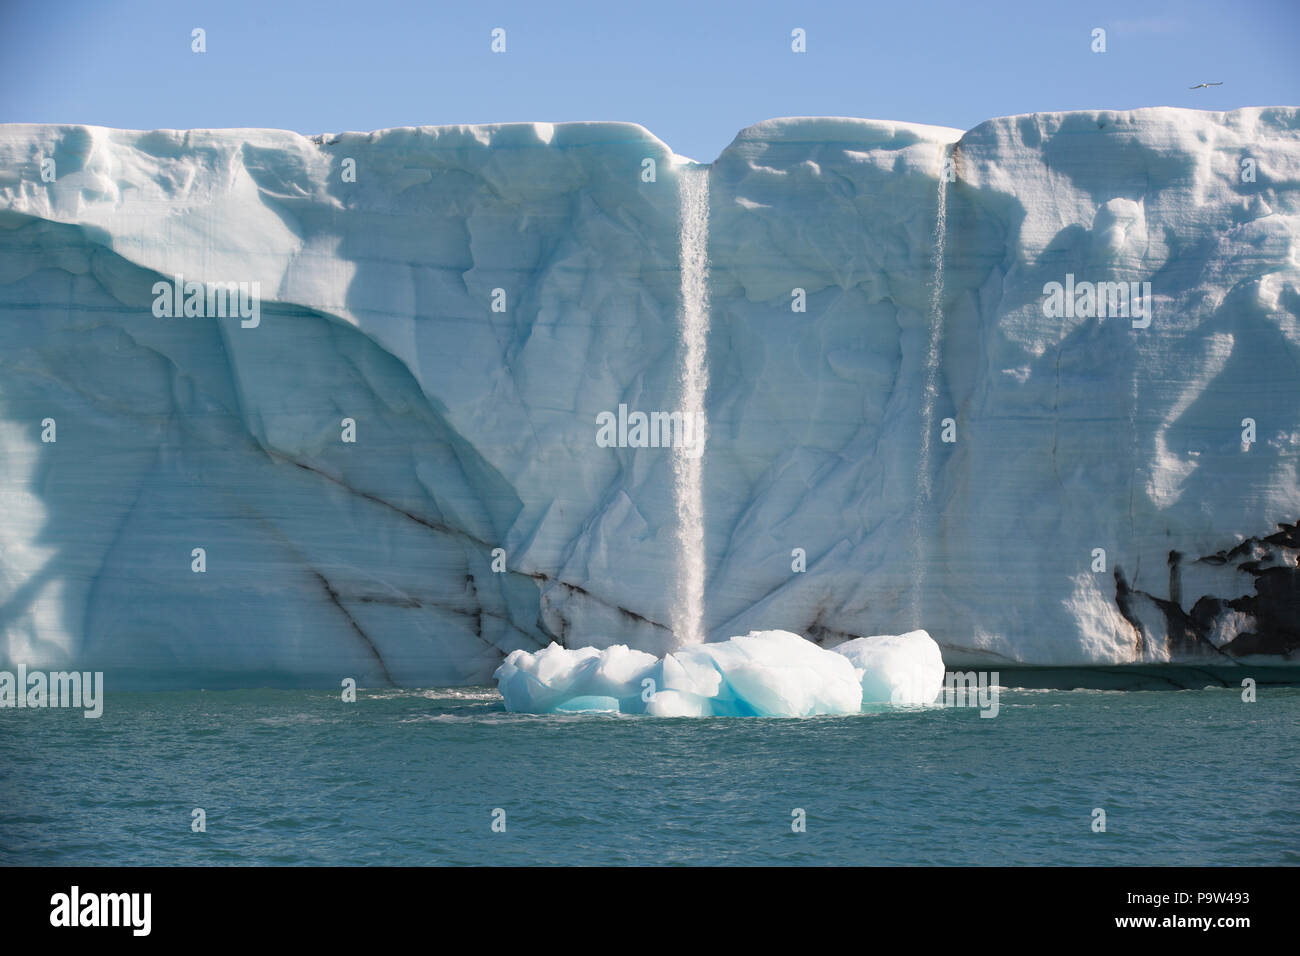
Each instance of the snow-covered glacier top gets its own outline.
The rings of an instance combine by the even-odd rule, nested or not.
[[[625,644],[659,655],[672,644],[674,482],[667,448],[599,445],[597,415],[675,408],[681,158],[642,127],[614,122],[406,128],[308,137],[276,130],[125,131],[86,126],[0,125],[0,643],[0,665],[95,668],[144,684],[483,683],[511,650]],[[1107,664],[1133,661],[1287,659],[1300,643],[1300,117],[1292,106],[1217,113],[1167,109],[1036,114],[991,120],[969,131],[847,118],[774,119],[743,130],[709,168],[708,444],[703,460],[709,637],[784,629],[826,644],[925,627],[950,663]],[[239,313],[184,315],[185,282],[237,284],[258,307]],[[942,273],[933,262],[941,203]]]

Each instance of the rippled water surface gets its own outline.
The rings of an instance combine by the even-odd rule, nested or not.
[[[1145,692],[1002,691],[998,716],[983,720],[976,709],[932,709],[804,720],[512,715],[492,689],[361,692],[355,704],[328,692],[258,691],[110,694],[101,720],[85,720],[79,711],[0,710],[0,862],[8,864],[1015,864],[1215,864],[1300,863],[1300,688],[1261,688],[1257,703],[1243,703],[1239,690]],[[207,832],[191,832],[192,809],[206,810]],[[1106,833],[1092,832],[1094,808],[1106,811]],[[795,809],[806,811],[807,832],[791,832]],[[497,808],[505,811],[505,833],[490,829]]]

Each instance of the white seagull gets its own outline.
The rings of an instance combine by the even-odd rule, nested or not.
[[[1196,90],[1196,89],[1212,87],[1223,85],[1222,80],[1217,82],[1203,82],[1189,88],[1191,90]]]

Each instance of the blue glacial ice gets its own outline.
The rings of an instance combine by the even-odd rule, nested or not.
[[[786,631],[758,631],[719,642],[687,645],[661,658],[620,645],[604,648],[566,649],[554,643],[536,652],[513,650],[494,674],[508,710],[526,713],[610,712],[670,717],[743,716],[792,717],[853,714],[872,704],[921,705],[933,703],[943,686],[944,668],[939,647],[924,630],[897,636],[866,636],[828,650]]]
[[[919,706],[933,703],[940,692],[944,681],[945,669],[940,647],[925,631],[919,630],[900,635],[886,635],[853,639],[836,645],[833,650],[849,659],[859,676],[864,704],[890,704],[898,706]]]

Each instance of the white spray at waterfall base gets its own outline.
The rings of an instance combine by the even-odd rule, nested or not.
[[[708,438],[705,399],[708,383],[706,356],[709,316],[708,239],[709,221],[709,170],[707,166],[690,166],[680,169],[680,253],[681,293],[679,407],[685,421],[693,422],[699,431],[695,439],[696,453],[682,444],[673,448],[673,467],[677,528],[676,593],[671,622],[674,635],[680,646],[704,641],[704,600],[705,570],[702,450]]]
[[[925,375],[921,409],[920,451],[918,456],[916,489],[912,525],[913,568],[910,607],[910,621],[913,628],[921,628],[922,602],[928,559],[926,536],[929,532],[924,520],[932,499],[931,454],[933,439],[935,406],[938,392],[938,375],[942,354],[944,328],[943,311],[946,216],[949,152],[946,146],[942,153],[938,180],[935,223],[933,235],[931,293],[928,314],[929,336],[925,362]]]

